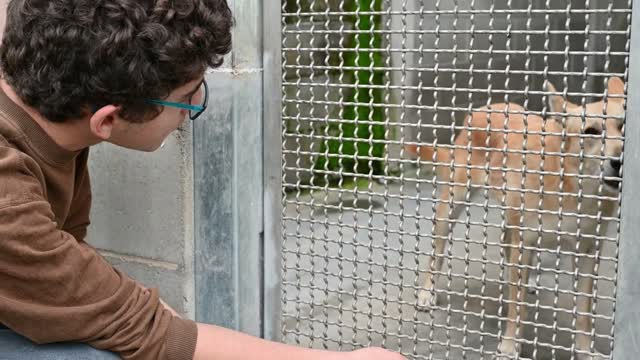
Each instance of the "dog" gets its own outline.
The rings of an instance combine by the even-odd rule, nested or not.
[[[520,322],[527,318],[527,306],[517,306],[523,303],[532,262],[532,250],[540,243],[543,247],[557,246],[558,242],[581,255],[577,262],[579,271],[577,304],[576,335],[577,359],[589,359],[592,324],[587,314],[591,312],[591,301],[595,263],[597,218],[589,217],[578,218],[567,214],[615,216],[622,163],[622,132],[624,109],[624,82],[616,76],[608,80],[606,99],[581,106],[564,100],[549,81],[543,84],[548,95],[548,108],[551,112],[546,119],[526,112],[522,106],[513,103],[492,104],[471,113],[464,122],[468,126],[456,136],[453,147],[435,147],[428,145],[406,145],[406,152],[425,161],[433,162],[438,180],[438,200],[433,231],[435,245],[423,287],[418,293],[418,307],[430,307],[436,304],[435,290],[438,274],[441,270],[446,239],[450,231],[451,218],[457,218],[468,191],[488,186],[492,197],[505,205],[506,229],[503,233],[502,244],[508,276],[507,313],[503,334],[497,349],[498,356],[516,357],[519,353]],[[565,234],[558,240],[558,215],[561,209],[563,216],[561,231]],[[577,231],[584,235],[577,241]]]

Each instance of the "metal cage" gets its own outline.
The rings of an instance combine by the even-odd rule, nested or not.
[[[640,286],[633,286],[634,257],[640,253],[633,243],[635,197],[631,189],[637,167],[636,127],[623,121],[636,111],[633,91],[638,80],[630,65],[636,51],[631,1],[469,0],[283,0],[280,7],[265,5],[265,129],[265,269],[278,271],[278,276],[266,275],[266,336],[302,346],[346,350],[363,346],[384,346],[413,359],[478,359],[498,356],[543,359],[632,358],[634,324],[639,317],[631,303]]]

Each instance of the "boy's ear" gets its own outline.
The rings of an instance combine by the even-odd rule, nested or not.
[[[108,140],[111,136],[115,120],[118,115],[119,107],[112,105],[107,105],[95,111],[89,120],[91,132],[100,139],[104,140]]]

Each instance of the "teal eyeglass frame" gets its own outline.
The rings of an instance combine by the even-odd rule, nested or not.
[[[199,86],[204,86],[203,102],[202,105],[191,105],[191,99],[195,93],[189,98],[190,103],[173,102],[162,100],[155,99],[151,99],[147,100],[148,103],[158,105],[165,106],[187,110],[189,110],[189,119],[194,120],[197,118],[206,110],[208,103],[208,86],[206,80],[203,80]]]

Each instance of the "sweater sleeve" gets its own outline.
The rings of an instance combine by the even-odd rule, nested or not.
[[[77,231],[75,236],[58,228],[50,205],[45,198],[36,172],[0,148],[0,323],[37,343],[44,343],[68,341],[84,342],[97,348],[115,352],[125,359],[162,359],[175,360],[192,359],[198,331],[194,322],[175,317],[160,303],[157,290],[147,290],[105,261],[92,247],[75,238],[86,230]]]

